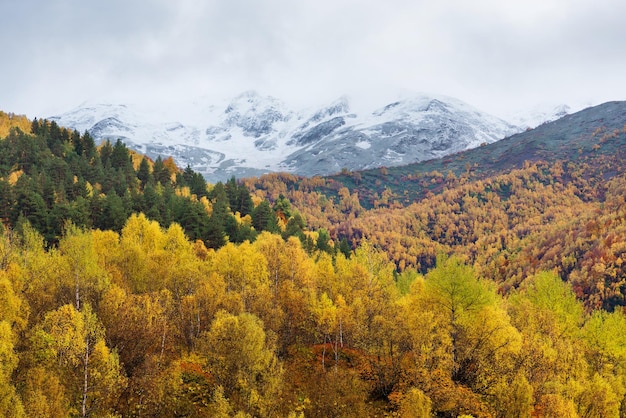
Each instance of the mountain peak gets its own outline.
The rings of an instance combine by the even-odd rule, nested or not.
[[[573,108],[565,104],[542,103],[527,109],[515,112],[507,116],[507,120],[523,129],[532,129],[544,123],[554,121],[589,106],[579,106]]]
[[[344,95],[329,104],[309,111],[289,109],[280,99],[250,90],[236,96],[220,109],[203,99],[184,106],[187,117],[176,118],[172,116],[176,109],[170,108],[165,112],[149,111],[133,105],[96,104],[92,102],[54,118],[61,126],[91,131],[96,140],[122,138],[130,148],[136,148],[152,157],[172,155],[180,166],[189,165],[211,181],[224,180],[232,176],[250,176],[272,171],[288,171],[303,175],[330,174],[345,168],[353,170],[382,166],[402,165],[437,157],[498,140],[517,131],[512,125],[454,98],[432,95],[408,95],[376,107],[374,111],[352,111],[353,100]]]
[[[253,90],[248,90],[238,95],[231,100],[225,110],[225,113],[229,113],[235,110],[245,110],[243,111],[253,110],[259,107],[279,107],[281,108],[285,106],[280,100],[272,96],[264,96]]]

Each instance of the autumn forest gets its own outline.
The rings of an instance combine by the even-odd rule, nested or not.
[[[599,125],[576,133],[576,144],[551,149],[552,136],[533,133],[508,140],[526,154],[515,161],[492,157],[500,149],[487,147],[425,164],[355,173],[344,170],[335,176],[306,178],[281,173],[208,185],[194,170],[177,166],[171,158],[153,160],[129,150],[121,140],[96,144],[89,134],[66,130],[52,122],[0,113],[0,416],[13,417],[532,417],[626,417],[626,119],[618,127]],[[514,141],[534,141],[535,153]]]

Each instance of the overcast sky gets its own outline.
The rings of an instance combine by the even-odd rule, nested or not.
[[[345,94],[380,100],[401,90],[442,94],[456,97],[488,112],[501,115],[541,103],[596,104],[611,100],[626,100],[626,0],[608,0],[266,0],[1,0],[0,31],[3,40],[0,64],[0,109],[42,118],[69,110],[86,101],[133,102],[167,102],[205,96],[223,99],[251,89],[277,97],[296,107],[323,104]]]

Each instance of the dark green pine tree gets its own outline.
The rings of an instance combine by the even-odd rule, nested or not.
[[[224,218],[224,231],[230,241],[237,242],[241,242],[239,239],[239,226],[234,216],[230,213]]]
[[[203,176],[199,173],[194,172],[188,181],[188,185],[191,193],[196,195],[199,198],[207,196],[207,183]]]
[[[47,242],[57,243],[59,238],[63,232],[63,227],[66,220],[70,219],[70,206],[66,203],[60,203],[55,205],[49,212],[48,219],[49,227],[44,236]]]
[[[129,187],[134,187],[137,181],[136,173],[134,169],[131,153],[123,142],[119,139],[115,143],[111,156],[111,167],[117,171],[119,176],[124,178],[124,181],[120,181],[126,189]],[[118,194],[122,196],[121,190],[118,189]]]
[[[112,150],[110,159],[112,168],[119,169],[123,171],[127,170],[129,167],[132,168],[132,161],[130,157],[129,151],[126,146],[119,138],[117,140]]]
[[[110,142],[111,141],[106,140],[102,145],[100,149],[100,157],[102,165],[105,170],[111,168],[111,156],[113,152],[113,148]]]
[[[274,233],[278,233],[280,232],[276,215],[270,206],[268,202],[264,200],[253,210],[252,215],[252,223],[255,229],[260,232],[262,231],[266,231]]]
[[[310,235],[305,235],[303,242],[302,240],[302,245],[306,252],[310,255],[312,255],[315,249],[316,248],[315,243]]]
[[[14,204],[14,198],[13,189],[11,185],[5,180],[0,178],[0,222],[4,224],[8,223],[11,216],[12,209]]]
[[[4,142],[11,148],[8,154],[12,166],[16,165],[27,174],[31,174],[39,169],[44,161],[53,157],[48,148],[44,138],[38,136],[34,137],[19,131],[12,130]]]
[[[80,135],[80,133],[76,130],[74,130],[71,136],[71,141],[73,145],[74,151],[78,156],[83,156],[84,150],[84,144],[83,140]]]
[[[120,233],[128,217],[124,206],[124,202],[121,197],[114,193],[110,193],[103,197],[96,196],[92,198],[90,203],[91,221],[94,228],[105,230],[113,230]]]
[[[82,178],[80,178],[71,184],[66,190],[67,195],[70,196],[73,201],[81,197],[86,199],[89,195],[89,191],[87,187],[86,181]]]
[[[41,186],[41,195],[48,209],[51,209],[54,205],[57,192],[63,188],[63,183],[54,183],[53,179],[46,175],[47,174],[43,174],[39,176],[38,175]],[[64,195],[64,189],[63,192]]]
[[[58,186],[65,185],[66,181],[73,181],[74,173],[70,173],[69,167],[67,163],[62,159],[58,158],[50,158],[45,161],[42,165],[41,169],[44,176],[50,180],[53,184]]]
[[[161,218],[160,224],[164,226],[169,226],[172,222],[176,222],[175,217],[175,211],[176,203],[179,198],[176,193],[173,187],[166,187],[156,186],[155,190],[158,196],[156,203],[160,213]]]
[[[104,175],[103,165],[100,153],[99,153],[94,140],[86,130],[81,139],[82,143],[84,163],[86,168],[83,173],[86,180],[93,184],[98,183],[102,183]]]
[[[238,212],[243,216],[250,214],[254,208],[250,193],[246,186],[242,184],[238,184],[234,176],[226,182],[225,188],[228,198],[230,207],[233,213]]]
[[[277,215],[279,217],[286,221],[292,216],[291,209],[291,205],[289,201],[285,197],[283,194],[280,194],[273,207],[274,211]]]
[[[95,194],[89,199],[88,203],[89,223],[94,229],[106,229],[101,225],[104,215],[104,208],[106,204],[106,200],[105,196]]]
[[[78,178],[85,178],[89,170],[89,166],[85,158],[77,155],[73,150],[65,155],[64,161],[67,165],[67,172],[72,179],[76,176]]]
[[[119,170],[112,169],[110,172],[113,177],[114,184],[113,185],[113,190],[117,195],[121,197],[125,195],[128,190],[129,186],[127,179],[123,172]]]
[[[226,217],[230,214],[227,203],[227,198],[224,189],[223,184],[218,182],[208,195],[212,202],[212,212],[207,230],[207,234],[205,240],[207,247],[217,249],[225,245],[227,241],[225,227],[225,223]]]
[[[241,216],[245,216],[251,214],[254,208],[254,206],[250,192],[245,185],[240,185],[238,192],[238,196],[237,209]]]
[[[79,227],[91,227],[89,208],[89,202],[81,197],[79,197],[72,202],[62,202],[55,205],[49,212],[48,232],[45,236],[47,243],[57,244],[68,221]]]
[[[162,197],[158,193],[153,184],[147,183],[142,193],[137,193],[135,196],[135,200],[133,206],[134,211],[138,212],[142,212],[147,215],[148,211],[153,207],[157,207],[158,211],[159,204]],[[158,220],[161,224],[160,219],[150,217],[154,220]]]
[[[46,138],[47,143],[50,150],[55,156],[62,156],[64,148],[64,135],[63,130],[53,120],[49,125],[49,130],[48,134]]]
[[[36,136],[40,135],[41,125],[41,121],[36,118],[35,117],[31,123],[31,134],[36,135]]]
[[[223,183],[219,182],[214,185],[212,190],[208,193],[208,197],[212,203],[213,207],[213,213],[215,216],[216,212],[218,216],[226,216],[226,214],[230,214],[229,202],[228,197],[226,193],[226,189]]]
[[[0,178],[3,178],[8,175],[11,171],[15,162],[13,154],[14,148],[10,145],[12,145],[8,138],[10,138],[11,134],[8,135],[10,136],[5,139],[0,140]]]
[[[230,240],[237,243],[241,243],[247,240],[247,241],[254,242],[258,234],[258,233],[250,224],[245,224],[238,226],[236,237]]]
[[[204,242],[208,248],[218,249],[225,245],[227,241],[225,232],[223,226],[216,222],[212,220],[208,224]]]
[[[170,174],[167,168],[164,164],[161,156],[158,156],[154,163],[153,168],[152,174],[154,179],[156,183],[160,183],[164,186],[171,184]]]
[[[334,254],[333,248],[330,244],[331,240],[330,236],[327,230],[320,228],[318,231],[317,248],[321,251],[326,252],[330,254]]]
[[[32,180],[24,176],[24,181],[21,176],[17,182],[14,190],[15,194],[15,203],[11,215],[11,224],[15,226],[20,217],[28,220],[32,227],[41,233],[46,235],[48,224],[48,214],[46,204],[42,196],[35,188]]]
[[[99,154],[93,138],[86,130],[81,139],[83,151],[83,154],[88,160],[90,164],[93,164],[93,158],[99,158],[100,156]]]
[[[146,158],[142,158],[139,167],[137,171],[137,177],[140,181],[141,189],[144,190],[148,184],[152,182],[152,174],[150,171],[150,167],[148,162]]]
[[[207,213],[203,205],[199,202],[184,198],[181,198],[180,205],[182,210],[176,220],[185,231],[190,240],[202,239],[208,235],[209,231],[209,226],[211,222]]]
[[[208,196],[212,203],[212,213],[210,219],[208,232],[209,236],[206,241],[208,246],[212,248],[218,248],[225,244],[227,238],[235,241],[238,234],[238,226],[236,221],[230,210],[224,185],[219,181],[211,191]]]
[[[90,227],[89,210],[89,202],[87,198],[82,196],[78,196],[75,201],[71,202],[70,205],[69,218],[76,226],[81,227]]]
[[[302,242],[304,238],[304,230],[306,226],[305,222],[301,215],[296,212],[287,222],[285,229],[282,234],[283,238],[286,240],[289,236],[294,236],[298,237]]]
[[[339,250],[346,258],[350,258],[352,254],[352,249],[346,238],[345,237],[341,239],[339,246]]]
[[[188,164],[181,174],[181,172],[177,173],[176,180],[176,185],[180,187],[189,187],[191,194],[195,194],[199,198],[208,195],[207,188],[207,183],[203,176],[199,173],[194,172],[192,168]]]
[[[238,211],[238,193],[239,189],[238,185],[234,176],[232,176],[226,183],[224,186],[225,191],[228,198],[229,205],[233,212]]]

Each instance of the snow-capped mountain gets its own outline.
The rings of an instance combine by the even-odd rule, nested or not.
[[[556,105],[550,104],[541,104],[532,108],[514,113],[506,117],[508,121],[524,130],[533,129],[544,123],[551,122],[561,118],[576,111],[566,104],[560,104]]]
[[[48,118],[68,128],[89,132],[97,141],[122,139],[128,146],[153,158],[172,156],[182,168],[189,165],[212,182],[226,179],[232,176],[243,177],[275,171],[286,171],[303,175],[330,174],[345,169],[354,170],[385,166],[402,165],[442,156],[496,141],[521,130],[517,127],[450,97],[414,96],[383,105],[368,111],[353,112],[350,99],[343,97],[327,106],[311,110],[294,111],[277,99],[252,92],[246,92],[221,105],[198,101],[182,107],[167,106],[168,110],[127,105],[97,104],[84,104],[69,112]],[[173,112],[185,108],[177,115]]]

